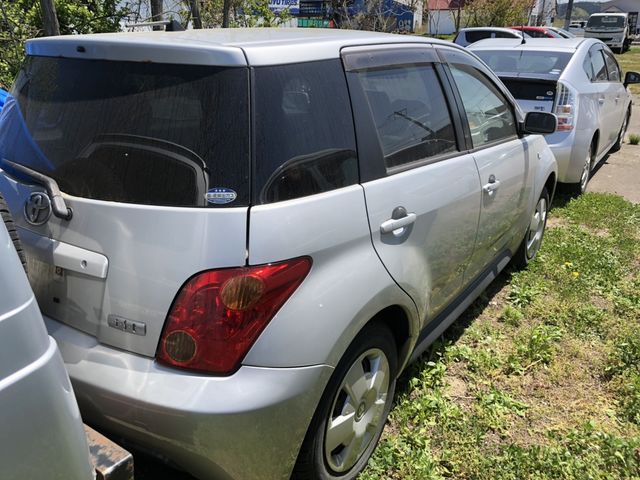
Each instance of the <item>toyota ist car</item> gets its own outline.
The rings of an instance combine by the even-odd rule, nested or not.
[[[467,307],[510,261],[524,267],[538,253],[557,176],[556,162],[542,135],[556,129],[555,115],[534,111],[525,116],[508,90],[482,62],[459,46],[436,40],[367,32],[291,29],[126,33],[34,39],[26,44],[27,56],[0,118],[0,188],[17,220],[33,286],[51,334],[58,341],[85,418],[204,479],[356,478],[376,446],[392,402],[396,377]]]
[[[554,112],[558,119],[557,131],[546,138],[558,162],[558,181],[567,184],[577,194],[585,191],[593,169],[610,152],[620,150],[631,117],[632,97],[626,86],[640,81],[638,73],[628,71],[623,80],[622,72],[613,54],[605,44],[595,39],[574,38],[570,39],[532,39],[523,44],[511,41],[499,40],[474,44],[470,49],[488,64],[502,80],[525,111]]]

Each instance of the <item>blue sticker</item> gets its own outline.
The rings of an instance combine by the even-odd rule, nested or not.
[[[214,187],[216,188],[209,189],[205,195],[205,198],[208,203],[215,204],[227,204],[233,202],[237,197],[237,193],[233,190],[228,188],[222,187]]]

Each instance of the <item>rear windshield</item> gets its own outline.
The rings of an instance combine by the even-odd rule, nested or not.
[[[567,52],[529,51],[516,50],[512,51],[500,50],[493,51],[487,50],[474,51],[493,71],[501,73],[522,73],[543,74],[560,75],[568,63],[571,58],[572,54]]]
[[[65,193],[92,199],[156,205],[183,206],[248,206],[250,194],[250,151],[248,89],[248,69],[41,57],[29,57],[20,72],[10,96],[0,116],[0,157],[28,166],[54,178]]]
[[[598,28],[602,27],[609,28],[623,28],[625,24],[625,20],[624,16],[617,16],[603,15],[601,16],[591,16],[588,21],[587,26],[589,28]]]

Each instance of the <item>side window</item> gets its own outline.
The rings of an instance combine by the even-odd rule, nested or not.
[[[591,82],[595,81],[595,75],[593,69],[591,58],[589,53],[588,52],[584,59],[583,64],[583,69],[588,78]]]
[[[492,82],[477,70],[470,66],[458,64],[450,64],[451,70],[463,103],[469,125],[474,148],[517,136],[516,121],[510,104]]]
[[[591,50],[590,53],[591,60],[593,72],[595,77],[595,81],[608,81],[608,79],[605,62],[602,52],[602,50]]]
[[[609,51],[604,51],[606,63],[608,74],[608,80],[612,82],[621,82],[621,73],[617,62],[613,55]]]
[[[498,31],[494,33],[494,38],[515,38],[516,36],[516,34],[514,34],[506,32],[500,31]]]
[[[400,166],[457,150],[457,146],[450,113],[436,73],[432,65],[398,66],[361,70],[356,74],[366,97],[377,131],[387,169]]]
[[[359,182],[353,121],[345,77],[340,59],[325,61],[255,68],[255,92],[254,111],[255,137],[253,202],[258,204],[276,202],[315,194],[344,187]]]
[[[467,31],[466,34],[467,42],[472,43],[476,42],[480,40],[487,39],[492,37],[492,33],[491,31],[481,30],[477,30],[473,31]]]

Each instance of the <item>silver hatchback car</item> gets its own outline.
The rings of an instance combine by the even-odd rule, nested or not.
[[[363,32],[291,29],[230,30],[90,35],[38,39],[27,43],[28,56],[0,118],[0,187],[18,218],[31,278],[51,334],[58,340],[85,418],[173,461],[198,477],[230,479],[353,478],[363,469],[384,427],[398,374],[447,328],[511,260],[522,267],[535,257],[541,242],[557,174],[555,159],[541,134],[556,130],[553,114],[532,112],[525,118],[509,92],[485,65],[459,46],[428,39]]]
[[[593,39],[574,38],[570,39],[532,39],[523,44],[519,42],[499,40],[491,42],[480,42],[468,47],[493,69],[509,89],[524,111],[542,111],[555,113],[559,119],[556,133],[545,137],[558,161],[559,172],[557,181],[572,185],[576,193],[584,193],[592,171],[608,152],[620,149],[631,116],[632,98],[627,85],[640,82],[640,74],[631,71],[623,78],[621,70],[612,52],[603,42]]]

